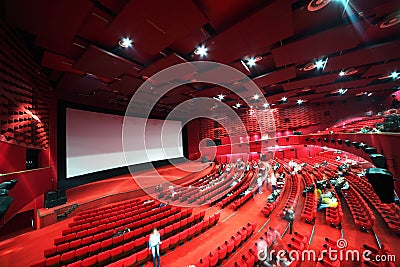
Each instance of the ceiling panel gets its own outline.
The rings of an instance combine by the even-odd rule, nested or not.
[[[71,72],[82,75],[85,73],[72,68],[72,66],[74,62],[75,61],[71,59],[51,52],[45,51],[43,55],[41,63],[44,67],[60,71],[69,72]]]
[[[139,74],[142,75],[149,77],[153,75],[162,70],[175,65],[178,64],[182,63],[187,62],[186,60],[174,53],[173,53],[155,62],[141,71],[140,70]]]
[[[75,68],[82,71],[104,77],[109,78],[116,78],[127,72],[131,69],[138,66],[133,63],[115,55],[99,48],[94,46],[90,46],[86,51],[73,66]]]
[[[380,75],[388,74],[394,71],[400,71],[400,61],[392,61],[394,62],[389,62],[384,64],[374,65],[369,68],[368,71],[363,74],[362,77],[370,77]]]
[[[329,59],[326,65],[325,70],[326,71],[334,70],[338,71],[352,67],[355,67],[376,62],[378,62],[395,58],[400,58],[400,41],[392,41],[394,42],[385,43],[361,49],[351,52],[335,57]]]
[[[107,35],[114,37],[116,41],[123,36],[130,35],[133,39],[135,43],[135,47],[140,51],[145,51],[150,54],[154,54],[158,53],[166,47],[173,43],[177,39],[186,36],[195,29],[201,28],[208,21],[205,17],[192,1],[188,0],[166,0],[162,1],[152,0],[146,1],[130,1],[110,25],[107,30]]]
[[[85,75],[84,76],[70,73],[65,73],[58,84],[56,88],[57,91],[70,92],[76,92],[85,93],[92,92],[98,90],[110,90],[108,89],[107,88],[107,84],[104,83],[98,79]]]
[[[123,75],[122,77],[118,79],[113,82],[108,86],[111,90],[115,90],[125,95],[130,95],[134,93],[139,87],[143,82],[143,81],[137,78],[133,77],[129,75]]]
[[[305,63],[314,60],[332,53],[338,52],[356,47],[360,42],[360,38],[356,30],[353,25],[346,25],[348,26],[334,28],[306,38],[293,42],[272,50],[272,54],[277,67],[278,67],[294,63]],[[364,27],[361,25],[355,25],[358,27]],[[337,42],[338,38],[342,41]]]
[[[296,77],[296,67],[294,66],[290,66],[290,67],[283,69],[282,69],[266,74],[253,79],[253,80],[259,87],[263,87],[271,85],[288,80],[293,79]]]
[[[332,84],[327,85],[314,88],[318,91],[316,92],[329,92],[340,89],[341,88],[350,89],[348,88],[360,87],[364,86],[368,84],[373,80],[371,79],[358,79],[360,80],[347,81],[343,82],[339,82]]]
[[[291,19],[292,11],[291,5],[293,1],[287,0],[280,0],[267,5],[255,13],[244,19],[207,42],[207,45],[209,49],[209,58],[216,61],[225,62],[230,62],[241,58],[252,53],[253,51],[260,47],[265,47],[291,36],[293,33],[293,27]]]
[[[297,81],[294,81],[286,84],[282,84],[285,90],[290,90],[300,88],[308,87],[312,86],[321,85],[329,83],[331,83],[336,80],[337,76],[337,74],[329,74],[325,75],[322,75],[310,78]]]

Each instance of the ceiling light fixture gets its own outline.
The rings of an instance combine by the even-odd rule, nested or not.
[[[368,97],[372,96],[373,93],[371,92],[367,94]]]
[[[253,97],[254,100],[258,100],[259,99],[259,95],[257,94],[256,93]]]
[[[247,65],[251,67],[255,66],[256,64],[256,60],[253,56],[252,58],[249,58],[247,62]]]
[[[400,73],[396,72],[398,71],[393,71],[390,75],[391,78],[395,80],[399,78],[400,74]]]
[[[239,104],[238,102],[236,105],[236,108],[240,108],[241,106],[240,102]]]
[[[340,71],[339,74],[339,76],[345,76],[346,74],[346,72],[344,71]]]
[[[314,62],[315,66],[318,69],[322,69],[322,71],[325,67],[327,63],[328,59],[329,58],[324,59],[326,60],[320,59]]]
[[[123,38],[118,42],[119,46],[124,47],[122,48],[127,48],[131,47],[133,42],[132,39],[131,39],[127,37],[125,38]]]
[[[222,101],[223,100],[225,96],[223,94],[219,94],[218,97],[218,99]]]
[[[207,54],[208,48],[203,45],[200,46],[195,49],[194,54],[198,55],[199,56],[206,56]]]
[[[338,90],[338,94],[342,95],[345,94],[348,90],[349,89],[345,89],[341,88]]]
[[[283,102],[287,102],[287,96],[286,98],[285,96],[281,98],[282,103]]]
[[[299,105],[301,105],[304,101],[305,100],[299,99],[297,101],[298,106]]]
[[[265,108],[269,108],[270,105],[268,103],[264,103],[263,106]]]

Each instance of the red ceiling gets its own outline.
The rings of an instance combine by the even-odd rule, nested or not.
[[[360,91],[376,91],[374,95],[389,94],[399,84],[389,79],[378,81],[378,77],[400,69],[400,43],[398,39],[400,32],[400,24],[384,29],[378,26],[388,14],[400,11],[398,0],[367,1],[363,0],[352,0],[345,13],[341,1],[333,1],[326,7],[313,13],[307,10],[308,0],[166,0],[162,1],[106,0],[31,1],[25,0],[5,0],[3,6],[6,23],[33,37],[33,44],[43,51],[41,55],[41,65],[48,70],[49,78],[54,84],[59,97],[72,100],[86,94],[83,101],[88,104],[110,106],[120,109],[123,104],[115,100],[130,97],[145,79],[163,69],[177,64],[194,60],[210,60],[228,64],[249,76],[265,92],[269,102],[273,103],[283,96],[289,97],[289,105],[294,104],[299,97],[310,100],[306,104],[330,101],[336,97],[326,94],[339,88],[349,88],[346,97],[350,98]],[[217,87],[193,84],[184,86],[167,94],[162,102],[173,105],[185,100],[192,96],[203,96],[211,97],[221,91],[236,102],[234,94]],[[329,57],[324,70],[302,71],[304,65],[322,57]],[[180,74],[179,79],[185,82],[208,75],[193,68]],[[208,57],[201,58],[192,53],[200,43],[208,47]],[[133,48],[121,49],[117,43],[123,37],[131,37],[134,42]],[[258,55],[261,59],[252,67],[244,67],[240,60]],[[349,68],[356,68],[358,73],[350,76],[339,77],[338,72]],[[163,86],[164,80],[153,81],[153,86]],[[304,95],[304,88],[310,88],[310,94]],[[230,77],[230,82],[234,83],[238,77]],[[243,90],[243,86],[239,83],[236,90]]]

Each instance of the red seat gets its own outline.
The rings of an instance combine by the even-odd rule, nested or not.
[[[97,259],[98,265],[103,266],[109,262],[111,257],[110,252],[111,251],[106,251],[102,252],[97,255]]]
[[[123,252],[123,247],[122,245],[114,248],[110,251],[111,258],[114,262],[114,260],[120,258],[122,256]]]
[[[81,244],[82,240],[80,239],[76,240],[70,242],[70,249],[75,249],[81,246]]]
[[[160,253],[163,253],[167,251],[169,247],[170,243],[170,238],[167,238],[165,241],[164,239],[160,245],[159,250],[160,248]]]
[[[209,267],[212,267],[217,265],[218,263],[218,251],[212,251],[214,252],[210,252],[209,255]]]
[[[224,259],[226,257],[227,253],[227,247],[224,243],[224,245],[222,245],[219,247],[218,248],[218,258],[220,261]]]
[[[233,250],[235,246],[234,243],[233,239],[230,239],[224,242],[227,248],[227,253],[231,253]]]
[[[170,245],[169,245],[171,249],[175,248],[177,245],[179,241],[179,236],[177,235],[173,235],[175,236],[170,237]]]
[[[146,241],[145,237],[141,237],[141,238],[135,240],[135,247],[141,249],[139,248],[143,248],[145,245]]]
[[[82,261],[82,267],[87,267],[96,266],[97,262],[97,256],[95,255],[93,256],[92,256],[83,260]]]
[[[67,267],[81,267],[82,265],[82,261],[79,260],[79,261],[74,262],[67,265]]]
[[[61,244],[57,246],[57,253],[61,254],[62,253],[68,250],[69,248],[69,243],[63,243],[65,244]]]
[[[98,253],[98,250],[99,252],[101,248],[101,244],[99,241],[98,243],[90,244],[92,245],[88,246],[88,252],[90,255],[94,255]]]
[[[45,265],[46,267],[49,266],[58,266],[60,262],[61,257],[59,256],[61,255],[57,255],[46,259],[45,261]]]
[[[124,236],[122,235],[112,238],[112,242],[114,247],[117,246],[123,242],[123,240]]]
[[[179,244],[181,244],[186,241],[186,240],[188,237],[188,232],[189,232],[187,228],[186,230],[183,230],[185,231],[179,233]]]
[[[123,245],[123,250],[124,254],[127,254],[125,255],[129,254],[135,250],[135,240],[132,241],[124,244]]]
[[[200,259],[199,262],[194,266],[199,267],[209,267],[209,262],[208,258],[204,258],[206,259]]]
[[[74,252],[76,252],[75,255],[77,259],[83,259],[88,253],[88,246],[84,246],[86,247],[82,247],[75,250],[77,251]]]
[[[123,264],[123,267],[130,267],[134,266],[137,260],[137,254],[135,254],[137,253],[133,254],[126,258],[122,260]]]
[[[73,262],[75,255],[75,250],[67,252],[66,252],[61,255],[61,262],[63,262],[63,264],[67,264]]]
[[[87,245],[91,244],[93,240],[93,236],[90,236],[83,238],[81,244],[83,245]]]
[[[129,232],[124,234],[123,237],[124,242],[127,242],[132,240],[134,236],[134,235],[133,231],[131,231]]]
[[[47,257],[45,258],[50,257],[56,254],[57,252],[57,247],[54,247],[44,250],[44,256]]]
[[[30,267],[45,267],[45,259],[41,259],[43,260],[39,260],[31,264]]]
[[[136,258],[137,262],[136,263],[137,265],[141,265],[142,264],[148,260],[149,253],[149,249],[144,249],[136,253],[137,257]]]

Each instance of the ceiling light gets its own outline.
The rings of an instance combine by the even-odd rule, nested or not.
[[[399,23],[400,23],[400,12],[397,12],[390,14],[385,17],[382,21],[379,26],[379,28],[383,29],[386,28],[391,27]]]
[[[259,99],[259,95],[257,94],[256,93],[253,97],[254,100],[258,100]]]
[[[222,101],[224,99],[224,95],[223,94],[219,94],[218,97],[218,99]]]
[[[320,59],[314,62],[316,68],[319,69],[324,69],[328,60],[328,58],[324,59],[326,60]]]
[[[299,105],[301,105],[304,101],[305,100],[299,99],[297,101],[298,106]]]
[[[339,74],[339,76],[345,76],[346,72],[344,71],[340,71]]]
[[[264,103],[263,106],[265,108],[269,108],[269,104],[268,103]]]
[[[346,93],[348,89],[345,89],[341,88],[338,90],[338,94],[342,95]]]
[[[369,97],[374,93],[370,92],[372,93],[368,93],[367,96]]]
[[[399,73],[396,71],[395,71],[391,73],[390,76],[392,79],[398,79],[400,75],[400,73]]]
[[[236,108],[240,108],[241,104],[240,106],[240,103],[237,103],[236,106]]]
[[[285,96],[281,98],[282,103],[283,102],[287,102],[287,96],[286,98]]]
[[[125,38],[123,38],[118,42],[119,46],[124,47],[122,48],[127,48],[131,47],[133,42],[132,39],[131,39],[127,37]]]
[[[194,50],[194,54],[198,55],[199,56],[205,56],[207,55],[208,47],[207,49],[204,45],[200,45],[202,46],[197,47],[195,51]]]
[[[252,67],[256,65],[256,60],[253,56],[252,58],[249,58],[247,62],[248,66]]]

